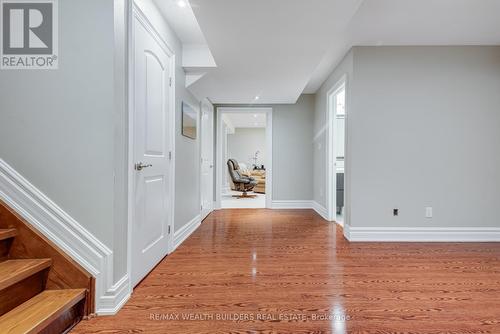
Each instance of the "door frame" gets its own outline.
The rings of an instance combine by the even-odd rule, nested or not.
[[[350,209],[350,201],[348,201],[347,190],[348,185],[347,181],[349,173],[348,165],[348,159],[349,155],[347,142],[348,134],[348,94],[347,75],[343,75],[326,94],[326,104],[327,108],[326,113],[327,137],[326,144],[326,180],[327,188],[326,195],[327,217],[329,221],[336,221],[336,147],[334,142],[336,125],[336,107],[334,101],[335,96],[343,89],[345,90],[345,120],[344,143],[344,224],[348,224]]]
[[[170,46],[161,36],[147,17],[137,5],[134,1],[131,1],[129,13],[128,36],[128,94],[127,135],[128,139],[126,145],[128,166],[126,167],[127,173],[127,272],[130,282],[132,282],[132,228],[135,217],[134,197],[135,193],[134,144],[134,99],[135,77],[134,60],[135,46],[134,21],[136,17],[143,26],[159,44],[171,59],[169,66],[170,70],[171,83],[169,86],[169,100],[168,123],[170,127],[169,132],[169,140],[170,146],[167,150],[171,156],[168,174],[169,182],[168,194],[170,202],[169,222],[168,245],[167,254],[172,253],[174,242],[174,219],[175,197],[175,139],[176,134],[175,111],[176,104],[175,97],[175,54]],[[135,287],[131,285],[131,290]]]
[[[221,209],[221,202],[222,182],[226,163],[223,159],[222,152],[222,115],[228,113],[266,113],[266,156],[268,157],[266,163],[266,209],[272,209],[273,188],[272,174],[273,168],[273,138],[272,131],[273,125],[272,121],[273,117],[273,107],[252,107],[246,106],[244,107],[216,107],[216,167],[216,180],[215,189],[216,193],[215,202],[215,210]]]
[[[202,184],[203,172],[202,168],[203,160],[202,162],[203,156],[202,157],[203,149],[203,135],[202,121],[203,113],[203,106],[206,105],[211,108],[212,116],[212,151],[212,166],[215,166],[214,141],[215,137],[214,133],[215,113],[214,107],[212,103],[207,99],[205,99],[200,102],[199,125],[200,124],[199,128],[200,146],[199,152],[200,170],[200,208],[201,206],[200,215],[202,220],[208,216],[214,209],[214,205],[215,203],[212,191],[211,205],[211,209],[204,217],[203,212],[203,189]],[[215,177],[212,175],[212,190],[216,189],[214,186]],[[213,174],[214,170],[212,168],[212,174]]]

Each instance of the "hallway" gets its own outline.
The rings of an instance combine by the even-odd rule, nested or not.
[[[130,300],[116,316],[95,318],[79,323],[72,333],[266,333],[270,332],[291,333],[376,333],[401,332],[422,333],[500,333],[498,320],[500,280],[500,243],[441,244],[437,243],[349,243],[344,239],[341,227],[325,221],[312,210],[219,210],[209,215],[198,230],[170,256],[164,259],[145,280],[139,284]]]

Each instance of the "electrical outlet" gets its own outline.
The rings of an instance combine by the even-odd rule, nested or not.
[[[393,216],[399,216],[399,209],[395,208],[393,210]]]
[[[425,217],[428,218],[432,218],[433,216],[433,208],[431,207],[426,207],[425,210]]]

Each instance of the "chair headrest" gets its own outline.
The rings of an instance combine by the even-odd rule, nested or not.
[[[239,170],[240,168],[238,162],[234,159],[229,159],[227,163],[229,167],[235,170]]]

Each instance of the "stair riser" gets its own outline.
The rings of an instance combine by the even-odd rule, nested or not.
[[[73,306],[51,322],[52,323],[38,333],[42,334],[67,333],[82,320],[83,315],[84,311],[84,299],[82,301]]]
[[[47,277],[48,273],[48,270],[44,270],[21,281],[5,289],[0,291],[0,316],[8,312],[31,298],[44,290]]]
[[[47,280],[46,289],[77,289],[81,288],[89,290],[89,296],[95,296],[95,282],[94,278],[60,249],[38,231],[30,224],[19,216],[10,208],[6,204],[0,200],[0,229],[15,229],[16,233],[8,254],[10,259],[28,259],[43,258],[52,259],[52,266]],[[94,303],[93,298],[88,300],[84,315],[88,315],[94,313]]]
[[[15,334],[44,334],[67,333],[87,315],[94,311],[93,298],[88,297],[94,292],[95,279],[48,239],[37,231],[28,223],[10,209],[0,199],[0,334],[6,333]]]
[[[0,261],[2,261],[8,258],[9,252],[10,249],[13,241],[13,238],[9,238],[11,239],[1,240],[0,241]]]

